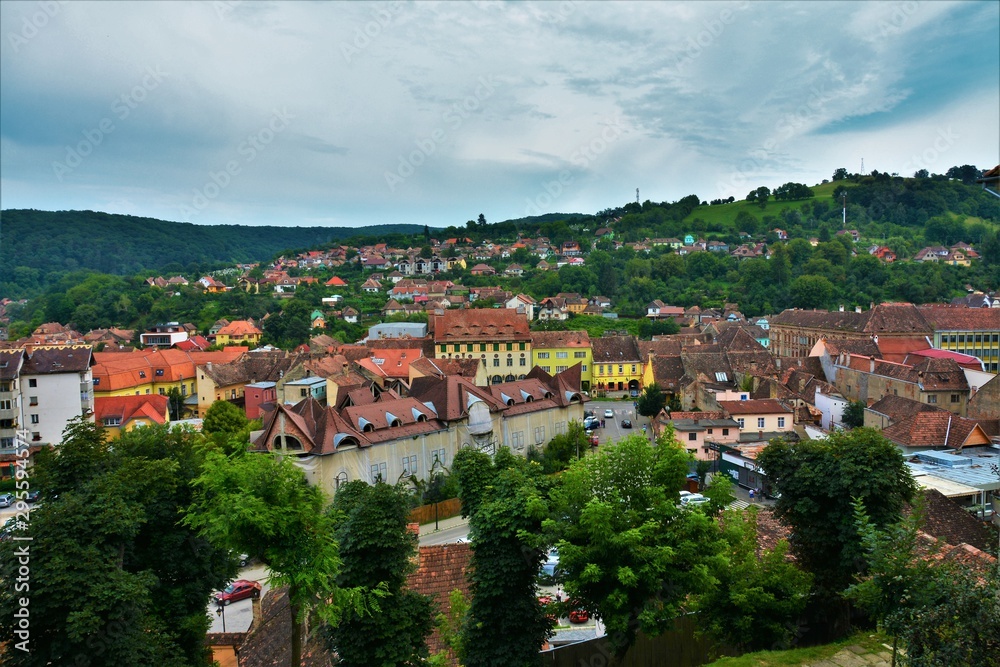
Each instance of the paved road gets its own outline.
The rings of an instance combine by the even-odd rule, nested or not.
[[[422,533],[419,537],[419,546],[437,545],[457,542],[461,539],[467,539],[469,530],[468,524],[450,525],[446,526],[439,522],[440,530],[434,532],[432,523],[421,528]],[[425,529],[430,531],[425,533]]]
[[[631,401],[606,401],[595,400],[586,403],[585,408],[592,411],[598,419],[605,419],[605,428],[596,430],[601,445],[612,443],[626,436],[637,433],[641,434],[643,424],[647,425],[647,436],[652,439],[648,418],[638,415]],[[629,419],[633,424],[633,429],[625,429],[620,426],[623,419]],[[605,410],[610,409],[614,412],[614,417],[609,419],[604,417]]]

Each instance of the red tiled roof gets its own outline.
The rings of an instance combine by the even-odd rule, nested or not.
[[[890,440],[904,447],[935,447],[946,446],[959,449],[968,444],[989,444],[990,438],[975,421],[957,416],[947,411],[915,413],[891,425],[883,430],[883,435]]]
[[[531,332],[532,348],[543,349],[565,347],[579,347],[581,348],[590,347],[591,343],[588,332],[584,330],[571,330],[567,331],[537,331]]]
[[[524,316],[511,309],[463,309],[459,310],[450,310],[441,315],[434,317],[434,343],[442,343],[479,340],[512,341],[529,341],[531,337],[528,321]]]
[[[418,569],[407,577],[407,585],[411,590],[431,597],[438,612],[447,614],[450,609],[450,595],[453,590],[461,591],[468,599],[470,595],[470,588],[467,576],[471,563],[472,552],[469,543],[423,546],[419,547]],[[440,637],[439,631],[435,628],[428,639],[428,648],[431,655],[445,649]],[[455,665],[458,663],[450,660],[450,664]]]
[[[94,413],[96,421],[100,424],[107,418],[118,418],[123,427],[131,420],[137,418],[149,419],[159,424],[167,423],[168,415],[168,397],[164,395],[152,394],[148,395],[131,395],[108,397],[94,397]]]
[[[731,415],[736,414],[767,414],[788,413],[792,412],[778,401],[773,399],[755,399],[757,400],[737,401],[718,401],[720,407],[727,413]]]
[[[966,306],[936,305],[920,306],[920,312],[927,321],[931,323],[935,331],[1000,331],[1000,309],[992,308],[970,308]]]

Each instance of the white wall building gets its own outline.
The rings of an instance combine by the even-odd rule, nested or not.
[[[42,346],[35,347],[22,367],[18,384],[20,391],[20,427],[27,431],[29,444],[60,444],[63,432],[70,419],[93,412],[93,380],[91,370],[93,360],[91,347],[86,345]]]

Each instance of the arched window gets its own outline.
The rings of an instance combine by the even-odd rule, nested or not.
[[[333,482],[334,491],[338,491],[344,485],[348,482],[348,476],[346,471],[343,470],[338,473]]]
[[[494,375],[492,378],[492,383],[495,384],[499,384],[503,382],[503,378],[499,375]]]
[[[275,436],[272,442],[272,449],[279,449],[296,450],[301,451],[303,448],[301,441],[296,437],[289,435],[279,435],[281,434]]]

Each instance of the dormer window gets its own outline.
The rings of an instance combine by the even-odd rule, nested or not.
[[[139,372],[139,377],[142,378],[146,378],[146,374],[145,371],[141,370]]]
[[[164,370],[162,369],[156,369],[155,374],[158,377],[162,377],[164,374]]]

